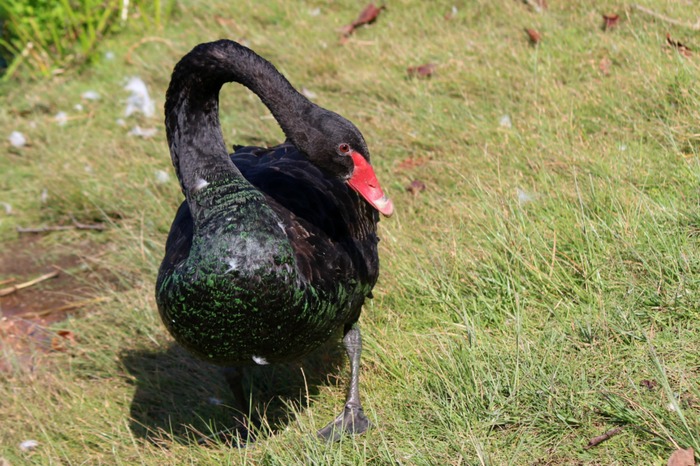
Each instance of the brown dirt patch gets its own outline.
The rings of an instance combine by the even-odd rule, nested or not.
[[[66,338],[65,332],[52,331],[50,326],[72,314],[88,312],[104,297],[99,295],[100,290],[104,293],[105,287],[116,289],[117,277],[99,266],[100,248],[89,242],[63,247],[51,248],[42,246],[38,235],[27,235],[14,242],[4,244],[0,254],[0,295],[2,290],[13,291],[0,297],[0,349],[11,352],[14,359],[21,364],[30,358],[33,352],[60,350],[55,338]],[[57,276],[14,292],[12,288],[53,271],[58,271]],[[0,373],[10,367],[10,363],[0,352]]]

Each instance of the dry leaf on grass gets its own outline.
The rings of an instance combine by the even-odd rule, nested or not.
[[[352,24],[356,27],[362,25],[371,23],[375,21],[381,11],[386,8],[384,5],[378,7],[371,3],[370,2],[360,14],[357,19]]]
[[[606,76],[610,74],[610,69],[612,65],[612,61],[607,57],[604,57],[600,60],[599,65],[599,70],[600,70],[602,74]]]
[[[640,382],[640,386],[641,386],[649,390],[654,390],[657,386],[657,381],[645,379]]]
[[[53,337],[51,341],[51,349],[54,351],[58,351],[62,352],[67,350],[67,346],[76,342],[76,336],[72,331],[68,330],[59,330],[56,332],[57,336]],[[65,344],[68,343],[68,345]]]
[[[415,195],[423,191],[425,191],[426,187],[425,183],[419,180],[413,180],[406,188],[407,191]]]
[[[603,29],[607,31],[617,27],[620,18],[618,14],[603,14],[604,23],[603,25]]]
[[[436,63],[428,63],[421,65],[407,68],[407,72],[409,76],[413,77],[426,78],[432,76],[437,67]]]
[[[597,446],[622,432],[623,428],[624,427],[620,426],[609,430],[601,435],[595,437],[589,440],[588,444],[583,449],[589,449]]]
[[[689,448],[685,449],[679,449],[674,452],[669,459],[666,466],[694,466],[695,464],[694,452],[693,448]]]
[[[691,57],[692,53],[691,49],[684,44],[671,38],[670,34],[667,33],[666,37],[666,41],[668,45],[678,50],[678,52],[687,57]]]
[[[541,35],[538,31],[534,29],[529,28],[525,30],[527,34],[531,44],[535,45],[539,43],[541,40]]]
[[[357,19],[350,24],[343,27],[341,31],[344,36],[348,36],[353,33],[356,28],[363,25],[373,23],[377,18],[381,11],[386,8],[384,5],[378,7],[372,3],[369,3],[363,10],[359,15]]]
[[[56,332],[58,336],[63,338],[71,342],[75,342],[76,338],[75,333],[69,330],[59,330]]]

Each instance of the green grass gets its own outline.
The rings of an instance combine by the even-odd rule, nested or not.
[[[140,43],[142,32],[129,29],[100,43],[99,50],[117,55],[39,83],[5,84],[0,89],[0,123],[4,152],[0,159],[0,201],[13,205],[11,215],[0,212],[0,241],[13,248],[16,227],[104,221],[110,230],[57,232],[40,239],[41,247],[59,251],[77,250],[88,240],[102,252],[91,261],[121,277],[120,291],[96,282],[95,293],[111,301],[79,312],[48,330],[70,329],[78,339],[66,352],[36,352],[31,362],[4,346],[4,356],[15,368],[0,378],[0,456],[13,464],[563,464],[664,464],[676,446],[700,449],[699,239],[700,121],[699,56],[685,57],[665,45],[666,33],[697,50],[700,34],[610,2],[554,2],[540,15],[521,2],[457,2],[458,15],[448,22],[443,17],[453,5],[404,0],[390,3],[374,25],[359,30],[345,46],[338,45],[338,29],[355,18],[362,5],[352,2],[181,2],[156,40]],[[196,445],[197,434],[227,426],[231,397],[220,374],[176,348],[158,320],[152,287],[169,225],[181,197],[176,182],[157,183],[156,170],[172,173],[161,116],[129,118],[125,129],[114,122],[122,116],[125,78],[137,75],[145,80],[160,109],[173,64],[196,43],[222,37],[243,40],[278,66],[296,86],[314,90],[317,102],[354,120],[367,139],[380,180],[395,202],[396,215],[380,223],[382,274],[372,302],[364,309],[363,398],[376,429],[334,445],[318,442],[312,435],[342,407],[347,367],[337,356],[299,372],[287,368],[251,375],[260,409],[268,412],[266,433],[252,449]],[[222,125],[226,142],[274,144],[283,136],[263,106],[244,89],[230,85],[222,91]],[[688,18],[687,4],[648,0],[643,5],[671,18]],[[408,79],[405,68],[428,62],[438,63],[436,74],[428,80]],[[158,128],[157,136],[148,140],[126,136],[133,124]],[[12,129],[24,132],[32,145],[13,150],[5,141]],[[624,426],[622,433],[588,450],[587,441],[617,426]],[[620,27],[603,32],[601,14],[619,12]],[[72,110],[85,90],[97,90],[103,98]],[[536,28],[543,34],[540,45],[530,46],[523,28]],[[51,119],[61,109],[76,117],[60,128]],[[18,443],[31,437],[41,443],[33,452],[21,453]],[[426,183],[426,191],[414,195],[404,189],[413,179]],[[599,69],[602,59],[610,60],[609,75]],[[498,124],[505,114],[513,121],[510,128]]]
[[[149,2],[108,0],[7,0],[0,7],[0,65],[2,80],[8,80],[19,74],[45,78],[62,73],[66,66],[77,66],[95,59],[95,51],[101,41],[109,34],[125,27],[128,22],[137,22],[140,27],[161,28],[164,18],[171,13],[172,1],[162,4],[160,0]]]

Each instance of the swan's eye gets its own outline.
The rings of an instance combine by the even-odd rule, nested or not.
[[[338,147],[338,150],[342,153],[346,154],[350,152],[351,149],[350,148],[349,144],[345,143],[341,143]]]

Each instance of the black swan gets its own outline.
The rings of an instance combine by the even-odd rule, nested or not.
[[[359,383],[361,336],[357,323],[363,303],[378,279],[377,212],[390,216],[394,205],[383,192],[369,162],[369,152],[362,134],[352,123],[334,112],[321,108],[300,94],[271,63],[234,41],[222,40],[198,45],[175,66],[165,101],[165,122],[172,161],[186,199],[177,212],[168,237],[156,284],[157,305],[163,322],[179,344],[202,359],[224,366],[295,361],[327,342],[342,329],[344,345],[351,363],[351,376],[344,412],[317,433],[325,439],[338,439],[342,433],[363,433],[370,425],[360,404]],[[218,116],[219,91],[226,82],[238,82],[253,91],[269,109],[287,137],[287,142],[272,148],[240,147],[230,156],[224,142]]]

